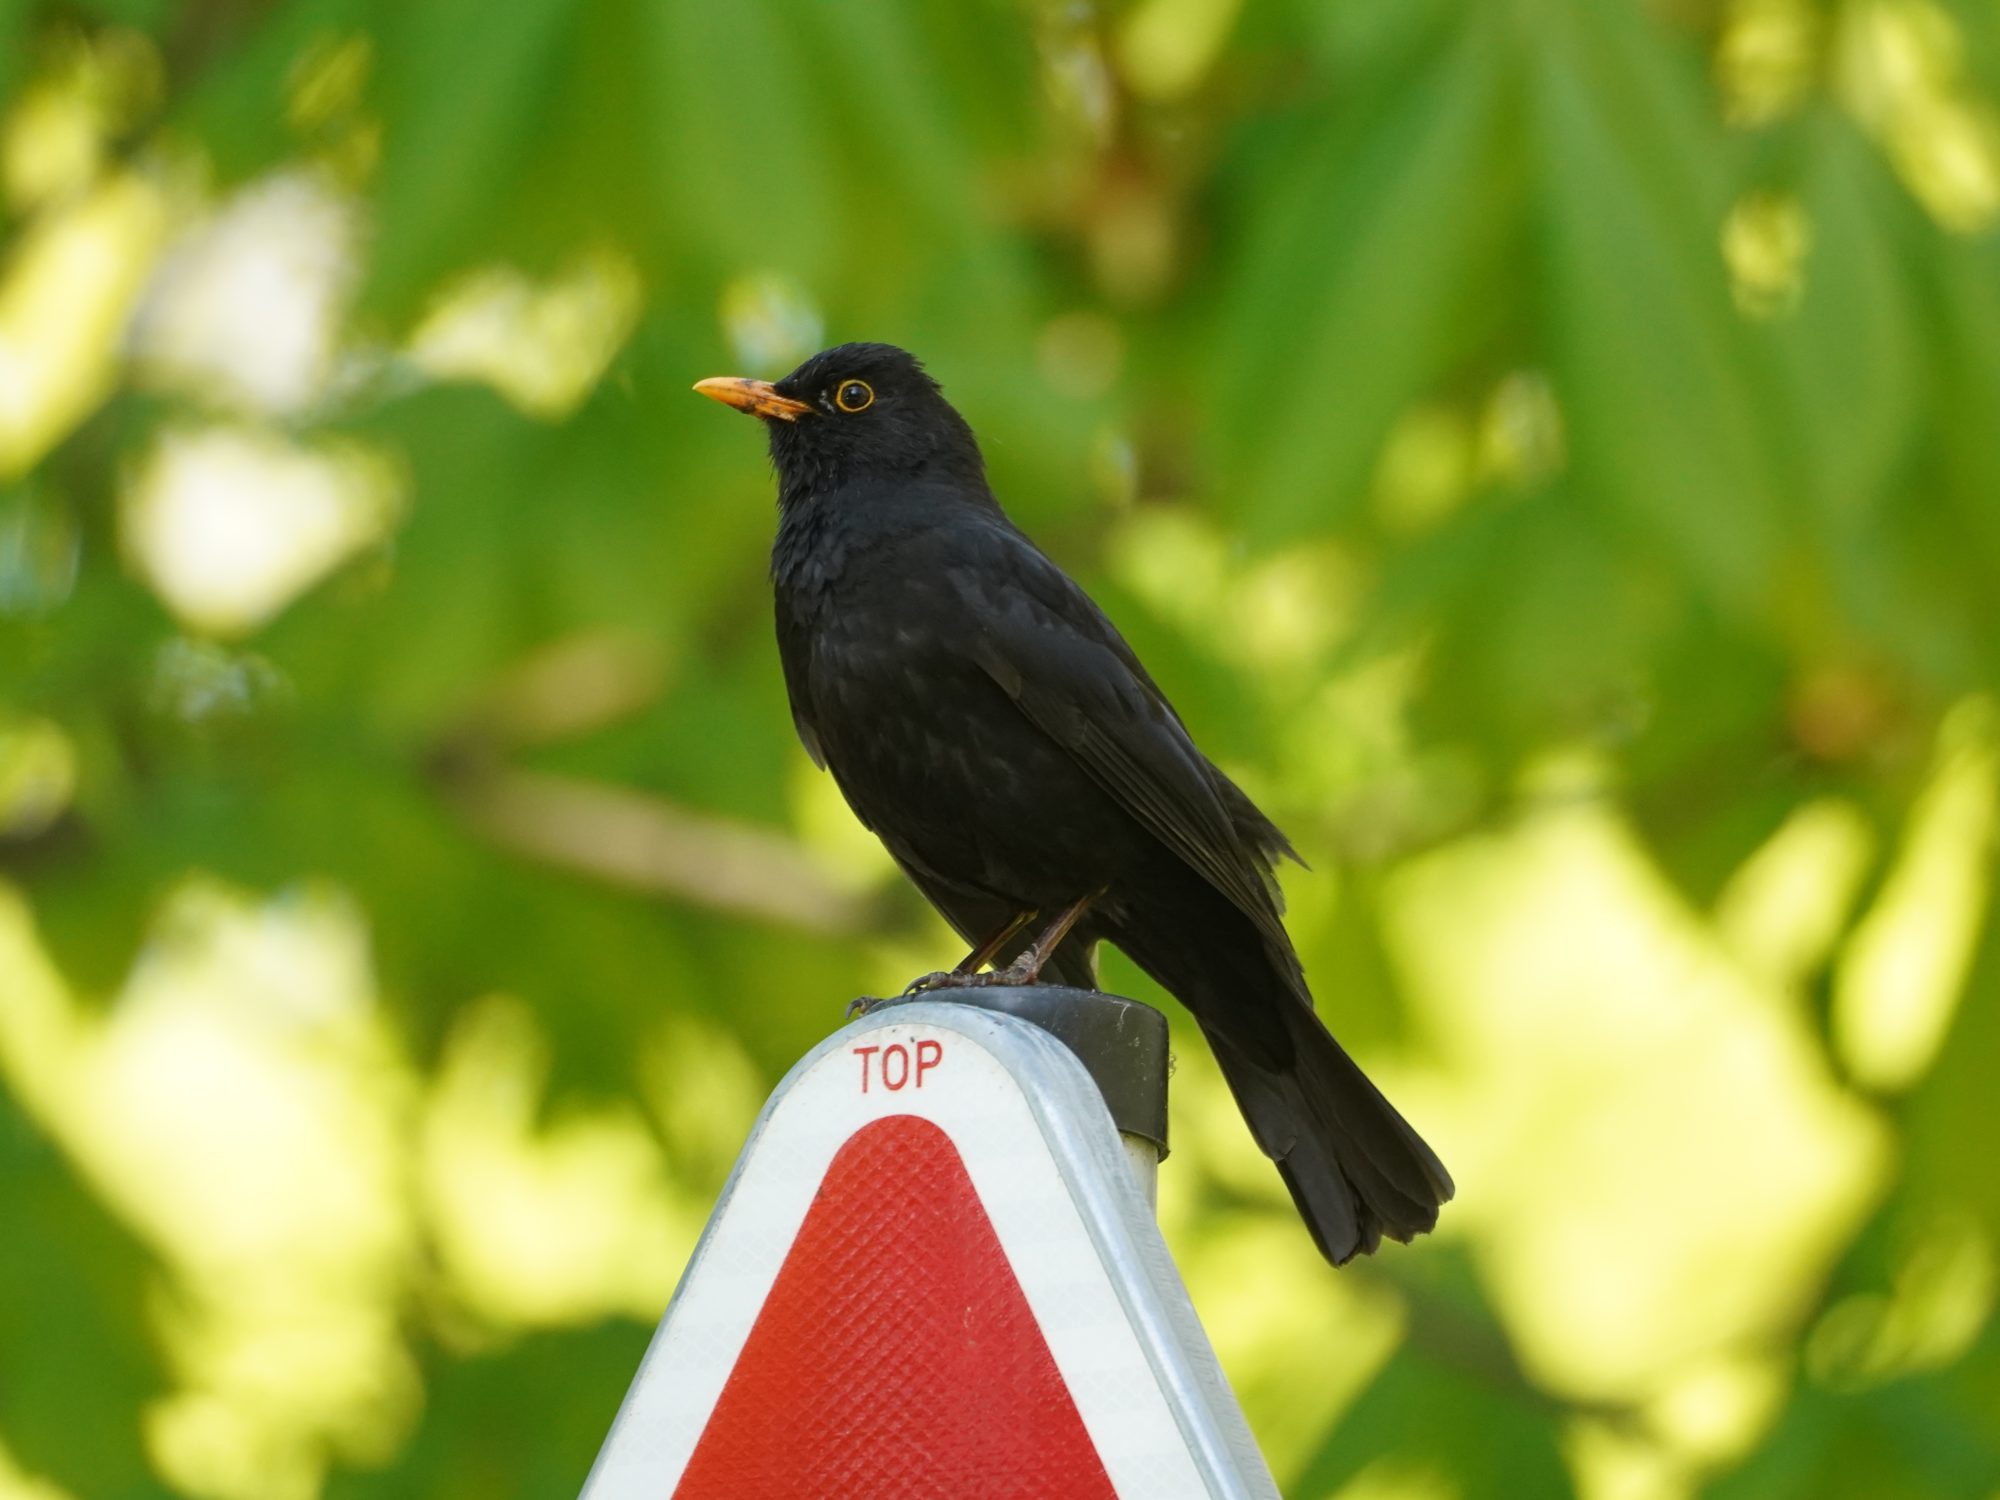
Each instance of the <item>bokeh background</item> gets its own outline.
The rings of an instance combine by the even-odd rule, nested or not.
[[[1322,1266],[1185,1027],[1161,1219],[1285,1492],[1302,1500],[1999,1496],[2000,948],[1991,914],[2000,754],[2000,15],[1992,0],[396,0],[0,0],[0,1495],[7,1500],[353,1500],[574,1494],[761,1098],[842,1009],[956,954],[793,742],[767,619],[771,484],[755,427],[687,391],[702,375],[779,373],[823,342],[886,338],[920,351],[982,434],[1001,496],[1121,623],[1212,753],[1279,818],[1314,866],[1286,872],[1294,930],[1325,1012],[1455,1169],[1460,1193],[1435,1238],[1336,1274]],[[1160,998],[1114,955],[1108,985]]]

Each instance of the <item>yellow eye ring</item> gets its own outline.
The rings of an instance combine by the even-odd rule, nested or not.
[[[864,410],[874,402],[875,395],[871,387],[864,381],[850,379],[841,383],[836,389],[835,403],[843,412],[854,413]]]

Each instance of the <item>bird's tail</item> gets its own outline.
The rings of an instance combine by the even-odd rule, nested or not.
[[[1176,891],[1177,908],[1194,914],[1179,923],[1122,921],[1105,934],[1183,1003],[1199,1022],[1254,1137],[1278,1168],[1322,1253],[1336,1265],[1376,1249],[1384,1235],[1403,1242],[1434,1227],[1441,1205],[1453,1196],[1452,1180],[1437,1157],[1328,1032],[1317,1016],[1294,954],[1217,900],[1204,908]]]
[[[1235,1043],[1228,1032],[1204,1023],[1204,1029],[1234,1095],[1260,1147],[1273,1158],[1321,1252],[1336,1265],[1376,1249],[1384,1235],[1403,1242],[1434,1227],[1441,1205],[1453,1196],[1454,1184],[1437,1156],[1347,1054],[1310,1009],[1287,998],[1283,1007],[1293,1055],[1288,1066],[1274,1066]]]

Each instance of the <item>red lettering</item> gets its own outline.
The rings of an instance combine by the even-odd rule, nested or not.
[[[919,1039],[915,1045],[914,1083],[916,1087],[922,1087],[924,1080],[923,1076],[926,1070],[938,1065],[942,1058],[942,1044],[934,1039]]]
[[[881,1049],[879,1045],[857,1046],[854,1050],[861,1062],[861,1092],[865,1094],[869,1091],[870,1057]]]
[[[881,1075],[884,1086],[891,1091],[899,1091],[908,1083],[910,1071],[910,1058],[908,1049],[900,1043],[887,1045],[883,1050],[881,1065]],[[892,1069],[897,1071],[892,1078]]]

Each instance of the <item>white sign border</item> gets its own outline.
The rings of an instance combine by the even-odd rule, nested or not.
[[[1277,1493],[1191,1307],[1096,1088],[1072,1053],[1031,1022],[963,1006],[926,1001],[883,1008],[827,1039],[793,1069],[768,1102],[670,1304],[583,1491],[584,1500],[661,1500],[673,1492],[837,1150],[863,1125],[895,1114],[932,1120],[953,1140],[1117,1493],[1152,1500],[1236,1497],[1277,1500]],[[887,1089],[880,1065],[895,1046],[904,1048],[903,1086]],[[938,1048],[919,1085],[914,1066],[919,1041]],[[862,1089],[863,1046],[872,1073]]]

